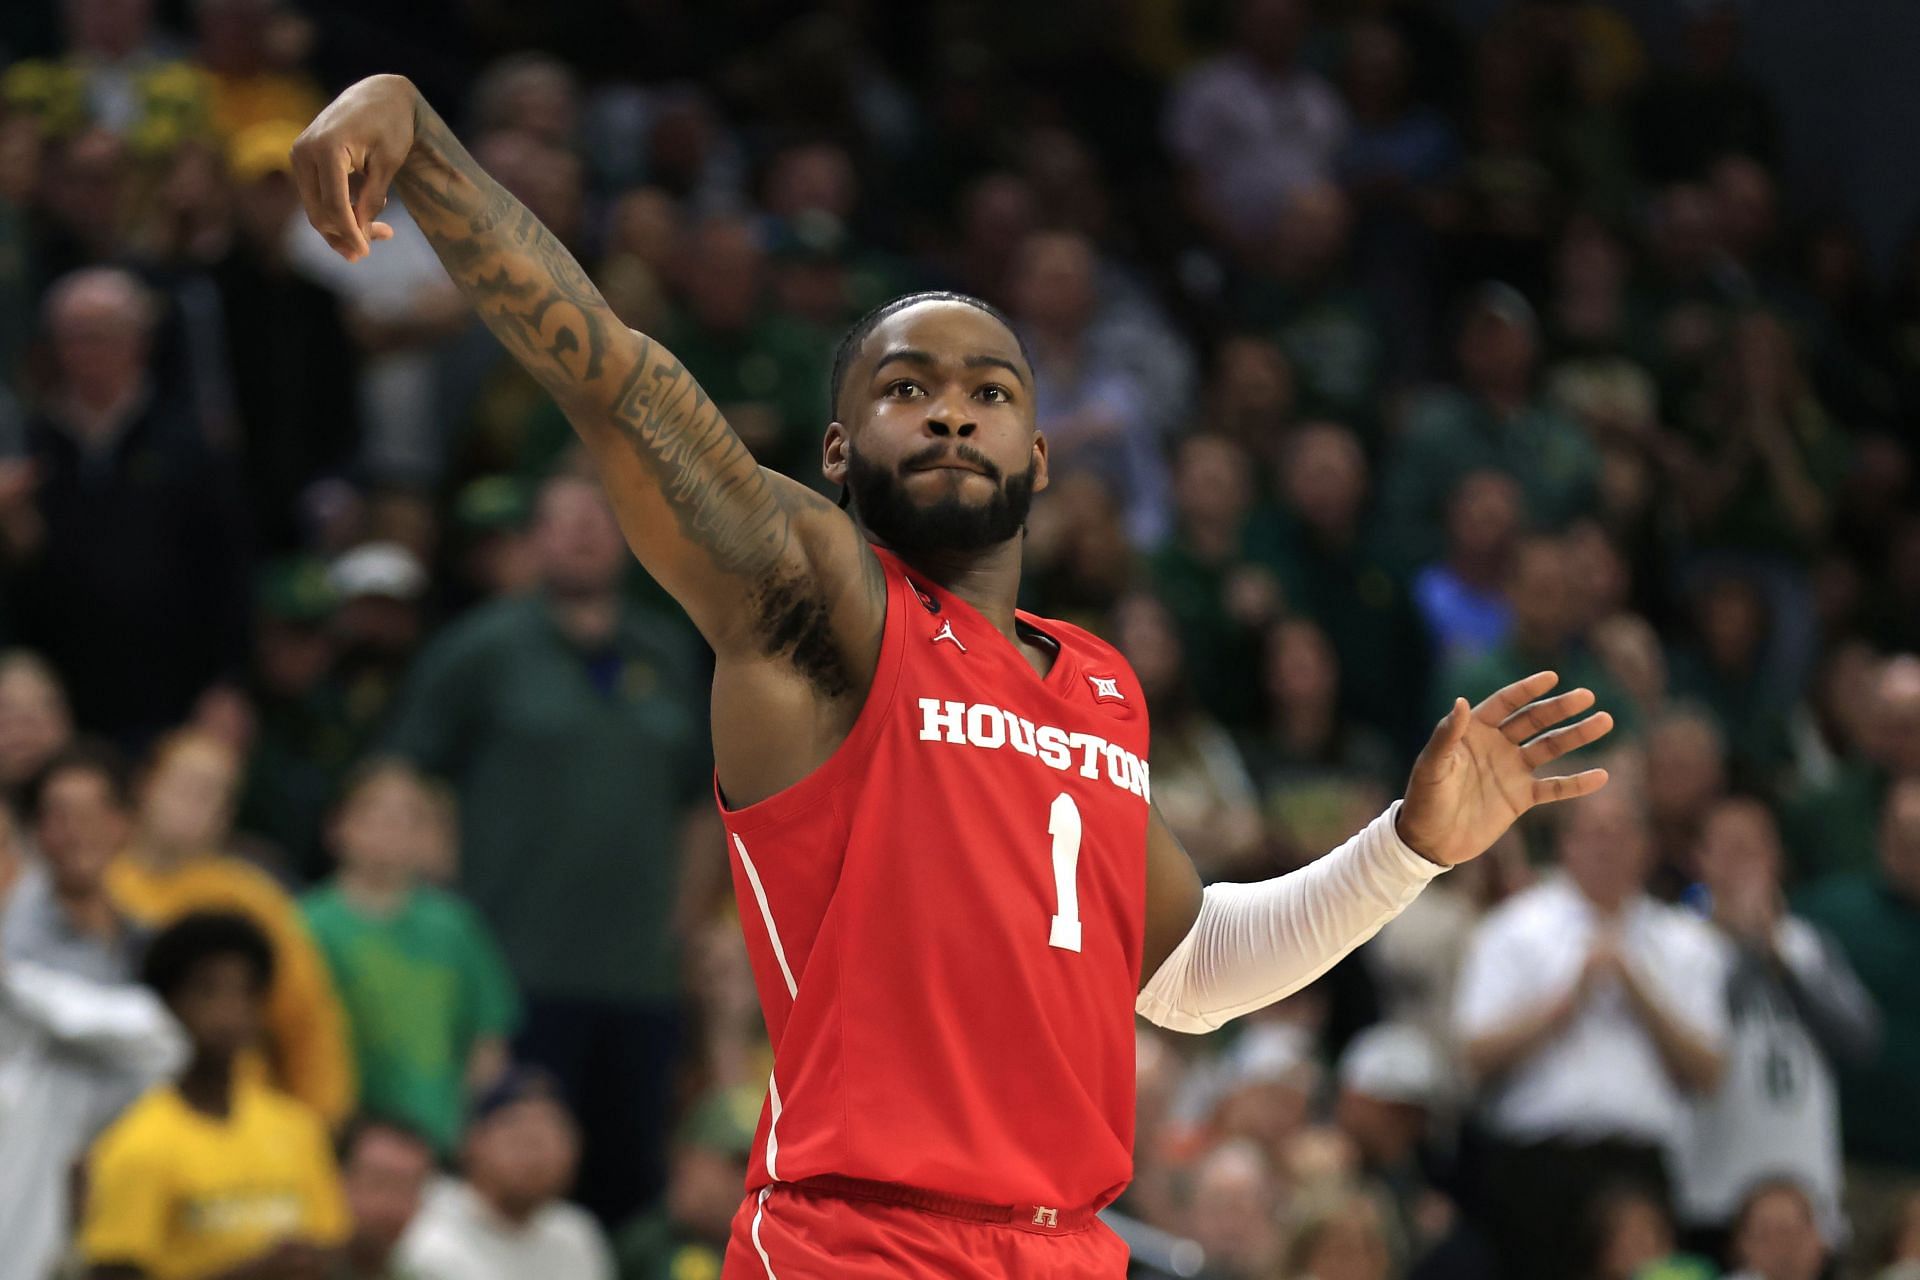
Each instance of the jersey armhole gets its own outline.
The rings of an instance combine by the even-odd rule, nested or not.
[[[729,808],[719,784],[717,768],[712,773],[713,797],[726,829],[743,833],[784,821],[817,804],[857,773],[894,704],[902,664],[902,645],[905,628],[904,574],[876,548],[887,584],[883,637],[879,657],[867,695],[851,730],[834,752],[809,774],[767,798],[737,809]]]

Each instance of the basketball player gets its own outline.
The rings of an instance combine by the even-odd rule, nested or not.
[[[593,457],[634,553],[689,613],[718,658],[711,703],[717,798],[775,1063],[725,1267],[727,1278],[1121,1277],[1127,1251],[1093,1215],[1128,1184],[1134,1133],[1134,1010],[1169,1028],[1199,1032],[1288,995],[1370,936],[1444,867],[1476,856],[1533,804],[1590,794],[1606,780],[1601,770],[1536,780],[1533,771],[1610,729],[1606,712],[1555,729],[1594,701],[1585,689],[1548,697],[1553,674],[1531,676],[1472,708],[1458,700],[1418,759],[1406,796],[1340,850],[1279,881],[1206,888],[1151,804],[1147,712],[1139,685],[1118,652],[1084,630],[1015,610],[1027,505],[1047,483],[1047,440],[1036,430],[1032,363],[997,310],[957,294],[914,295],[882,306],[849,333],[834,365],[822,471],[847,494],[844,508],[757,464],[686,370],[663,346],[621,324],[564,246],[478,166],[406,79],[382,75],[347,89],[294,146],[294,171],[309,218],[341,255],[357,261],[391,231],[375,219],[392,187],[492,331],[565,410]]]

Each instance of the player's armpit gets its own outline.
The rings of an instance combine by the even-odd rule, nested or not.
[[[1141,984],[1148,982],[1194,926],[1202,901],[1202,882],[1188,854],[1165,823],[1156,806],[1151,806],[1148,819],[1146,861],[1146,919]]]

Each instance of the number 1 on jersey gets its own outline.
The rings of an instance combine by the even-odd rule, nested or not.
[[[1048,827],[1052,840],[1052,859],[1055,882],[1057,911],[1051,918],[1050,946],[1080,953],[1082,939],[1077,896],[1077,866],[1083,828],[1080,812],[1071,796],[1063,791],[1052,803]]]

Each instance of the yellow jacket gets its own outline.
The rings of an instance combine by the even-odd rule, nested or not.
[[[238,858],[207,853],[167,870],[156,870],[123,853],[109,868],[106,886],[119,908],[144,925],[158,929],[194,911],[231,911],[248,917],[266,933],[274,948],[275,972],[266,1010],[269,1075],[279,1086],[311,1107],[333,1129],[351,1115],[358,1094],[345,1014],[325,963],[304,924],[295,901],[265,873]]]

